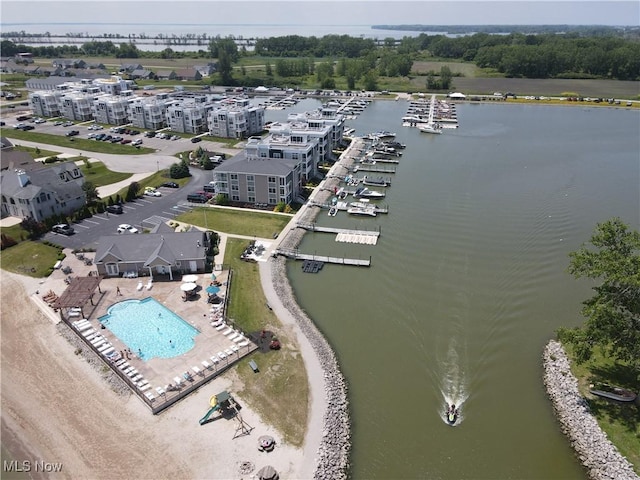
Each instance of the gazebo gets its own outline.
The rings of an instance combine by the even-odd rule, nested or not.
[[[82,315],[82,309],[89,301],[93,306],[93,296],[96,290],[101,294],[100,283],[103,277],[97,276],[88,276],[86,277],[76,277],[72,278],[68,286],[59,298],[51,305],[56,309],[64,309],[79,308]]]

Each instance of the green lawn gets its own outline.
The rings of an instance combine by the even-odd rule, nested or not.
[[[50,274],[53,266],[58,260],[60,249],[37,242],[29,241],[24,242],[4,250],[0,254],[0,262],[2,269],[13,272],[38,278],[46,277]]]
[[[182,214],[175,218],[176,221],[187,223],[217,231],[225,232],[231,234],[251,236],[265,238],[272,238],[274,233],[279,232],[283,229],[290,220],[290,216],[286,215],[217,208],[201,207],[189,212]]]
[[[95,141],[95,140],[76,137],[69,137],[38,132],[37,130],[25,131],[6,127],[0,129],[0,135],[16,139],[41,143],[75,149],[79,151],[86,151],[102,153],[125,155],[140,155],[154,152],[156,150],[150,148],[142,147],[138,149],[128,144],[113,144],[109,142]],[[70,131],[74,127],[69,127]]]
[[[14,151],[21,151],[29,153],[33,158],[37,158],[57,156],[61,153],[59,152],[31,147],[21,146],[18,145],[13,148]]]
[[[640,408],[636,405],[620,404],[595,397],[589,393],[589,384],[601,382],[628,388],[638,393],[637,374],[631,368],[624,364],[605,357],[599,352],[595,352],[591,360],[581,365],[577,365],[570,346],[563,344],[566,352],[572,360],[571,367],[573,373],[578,378],[580,393],[586,397],[591,411],[601,427],[611,441],[618,449],[634,466],[636,473],[640,474]]]
[[[119,182],[131,177],[132,173],[126,173],[111,171],[101,162],[92,162],[92,163],[81,165],[80,169],[85,177],[86,181],[90,181],[97,187]]]
[[[283,346],[281,350],[255,354],[251,357],[259,366],[260,372],[257,376],[248,365],[249,359],[244,359],[236,369],[242,383],[242,389],[238,392],[264,420],[278,429],[286,442],[298,447],[303,443],[308,417],[308,402],[309,398],[308,379],[300,352],[292,347],[292,340],[284,331],[279,320],[267,306],[261,285],[258,264],[241,261],[239,257],[250,241],[229,238],[226,245],[224,263],[233,270],[228,317],[234,319],[238,326],[250,333],[264,329],[273,331]]]
[[[8,227],[0,227],[0,233],[8,236],[14,239],[18,243],[28,239],[28,232],[22,227],[21,223]]]

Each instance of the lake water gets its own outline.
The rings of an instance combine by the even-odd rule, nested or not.
[[[407,105],[406,101],[373,102],[358,120],[349,122],[361,134],[384,129],[394,131],[407,147],[384,199],[390,214],[371,218],[318,215],[319,224],[382,231],[377,247],[336,243],[331,234],[307,234],[300,247],[302,252],[372,259],[371,269],[328,265],[317,275],[301,273],[300,263],[289,263],[289,275],[299,301],[333,345],[350,386],[353,427],[352,478],[507,479],[582,479],[585,475],[565,437],[560,432],[542,384],[541,353],[558,326],[579,326],[581,302],[591,294],[589,281],[577,281],[567,273],[568,254],[590,238],[596,224],[618,215],[634,229],[639,229],[640,119],[638,112],[612,109],[488,104],[457,105],[460,128],[435,136],[399,126]],[[461,420],[452,428],[443,420],[446,402],[461,404]],[[269,112],[268,120],[282,119],[288,112]],[[308,109],[312,101],[306,100],[295,108]]]

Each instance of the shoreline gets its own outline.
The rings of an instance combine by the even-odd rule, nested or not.
[[[562,431],[567,437],[578,459],[586,470],[589,478],[593,480],[636,480],[640,478],[635,472],[632,465],[614,446],[591,413],[588,404],[579,392],[577,379],[571,372],[569,360],[561,343],[552,339],[546,346],[543,354],[544,384],[554,409],[555,415]]]

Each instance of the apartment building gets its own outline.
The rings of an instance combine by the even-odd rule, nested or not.
[[[293,135],[271,135],[264,139],[250,138],[242,152],[227,160],[213,171],[216,192],[226,195],[232,202],[255,203],[275,205],[281,202],[289,204],[298,199],[306,182],[317,176],[317,167],[319,159],[319,148],[317,139],[313,138],[304,139]]]

